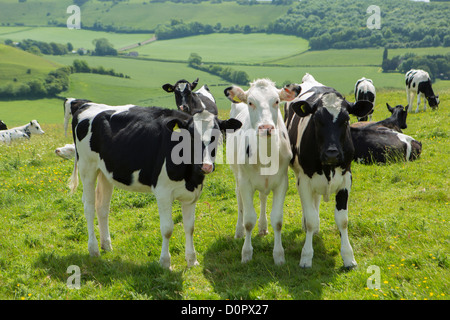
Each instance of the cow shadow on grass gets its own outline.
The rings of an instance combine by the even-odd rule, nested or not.
[[[215,291],[223,299],[280,299],[317,300],[322,299],[324,286],[330,285],[339,273],[347,272],[348,270],[336,266],[336,260],[340,259],[339,249],[330,248],[326,249],[320,233],[314,236],[313,245],[314,249],[313,268],[299,268],[300,255],[304,242],[304,237],[300,237],[301,231],[291,231],[282,234],[286,263],[280,267],[275,265],[272,257],[273,239],[270,235],[265,237],[257,236],[252,237],[253,259],[245,265],[241,263],[241,251],[244,239],[235,239],[231,236],[218,238],[204,254],[204,275],[209,280]]]
[[[91,257],[87,254],[73,254],[62,256],[52,253],[41,253],[35,262],[35,267],[45,269],[51,279],[56,279],[67,285],[69,280],[70,284],[74,284],[73,278],[69,278],[76,273],[72,270],[68,273],[69,266],[76,266],[80,268],[80,289],[91,287],[112,288],[110,296],[111,299],[117,299],[120,295],[122,299],[135,299],[137,298],[163,300],[170,299],[181,299],[182,285],[183,281],[181,272],[167,270],[161,267],[157,261],[139,264],[117,258],[113,260],[109,260],[104,257]],[[121,286],[118,290],[115,282],[118,278],[121,282]],[[82,297],[84,293],[80,293],[77,297]],[[84,292],[89,295],[90,292]]]

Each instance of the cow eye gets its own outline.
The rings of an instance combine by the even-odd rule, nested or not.
[[[275,105],[276,106],[280,105],[279,104],[279,100],[276,100]]]
[[[257,107],[251,102],[248,103],[248,104],[251,108],[255,109]]]

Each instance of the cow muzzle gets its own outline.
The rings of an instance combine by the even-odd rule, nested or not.
[[[271,136],[275,129],[275,127],[273,125],[269,124],[266,124],[258,126],[258,134],[261,136]]]
[[[214,171],[214,165],[212,164],[205,163],[203,164],[202,165],[201,169],[204,174],[208,174]]]
[[[338,164],[339,163],[340,153],[337,147],[333,146],[331,147],[329,147],[324,153],[322,159],[322,164],[324,165],[333,166]]]

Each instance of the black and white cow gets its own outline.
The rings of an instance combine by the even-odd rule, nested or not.
[[[163,239],[160,260],[162,267],[170,268],[169,240],[173,232],[172,209],[172,202],[177,199],[181,203],[186,240],[185,255],[188,266],[198,265],[194,248],[193,239],[195,205],[201,193],[204,177],[214,169],[214,151],[220,136],[220,130],[234,130],[240,127],[241,123],[234,119],[222,121],[206,110],[192,115],[177,110],[154,107],[140,107],[132,105],[118,106],[111,106],[93,103],[76,104],[72,103],[72,125],[74,141],[76,146],[75,166],[69,185],[73,194],[78,184],[78,171],[83,185],[83,194],[84,212],[87,220],[89,237],[88,246],[89,253],[94,256],[100,255],[94,228],[94,216],[97,211],[101,246],[105,250],[112,250],[108,224],[109,206],[114,186],[127,190],[139,192],[153,192],[157,200],[160,219],[160,228]]]
[[[371,79],[367,79],[363,77],[356,82],[354,90],[355,96],[355,101],[370,101],[373,105],[372,109],[367,116],[361,117],[358,118],[358,121],[367,121],[372,119],[373,109],[375,105],[376,97],[376,92],[375,88]]]
[[[0,121],[0,131],[3,130],[7,130],[8,129],[5,123],[1,120]]]
[[[303,77],[300,95],[291,102],[285,106],[285,121],[289,135],[293,156],[291,164],[297,179],[297,188],[301,199],[303,214],[303,226],[306,230],[306,239],[302,250],[300,262],[300,267],[311,267],[313,255],[313,235],[319,231],[319,207],[321,196],[328,202],[333,193],[336,193],[335,220],[341,235],[341,253],[345,267],[357,266],[349,240],[347,227],[348,223],[348,202],[351,186],[351,163],[353,159],[354,149],[350,133],[349,120],[349,113],[359,117],[365,116],[372,109],[372,104],[367,101],[360,101],[353,103],[346,101],[342,95],[334,89],[317,82],[309,73]]]
[[[358,122],[351,124],[351,128],[370,127],[375,127],[382,126],[393,130],[401,133],[403,129],[407,128],[406,120],[408,113],[408,107],[404,108],[401,104],[393,108],[387,102],[386,105],[391,115],[390,117],[380,121],[376,122]]]
[[[377,163],[385,163],[401,161],[412,161],[418,158],[422,150],[422,143],[409,136],[399,132],[383,126],[367,126],[365,127],[351,127],[351,135],[355,150],[354,156],[354,160],[360,163],[368,164]]]
[[[438,108],[439,102],[439,95],[435,95],[432,88],[432,83],[429,75],[426,71],[422,70],[411,69],[411,70],[407,72],[405,76],[406,88],[407,100],[410,112],[412,109],[415,96],[417,93],[417,107],[415,111],[416,113],[420,111],[419,110],[421,100],[422,98],[424,102],[424,106],[423,110],[426,111],[426,107],[427,99],[430,106],[433,110]]]
[[[67,136],[67,132],[69,121],[72,116],[72,108],[73,108],[77,109],[78,105],[80,106],[84,104],[92,101],[85,99],[66,98],[64,101],[63,105],[64,117],[64,130],[65,136]]]
[[[9,144],[13,141],[19,139],[29,139],[32,134],[39,135],[44,134],[44,132],[41,128],[37,120],[33,120],[26,124],[22,126],[9,129],[0,131],[0,142],[5,142],[3,143]]]
[[[180,110],[188,113],[192,115],[201,111],[206,110],[215,115],[219,114],[218,113],[216,102],[207,85],[203,85],[200,89],[194,92],[193,90],[195,89],[198,83],[199,79],[197,78],[194,82],[190,83],[186,80],[181,80],[177,81],[174,85],[168,83],[163,85],[162,87],[165,91],[170,93],[174,93],[177,107]]]

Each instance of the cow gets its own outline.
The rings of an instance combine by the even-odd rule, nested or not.
[[[67,136],[67,132],[69,121],[72,115],[71,108],[72,110],[72,105],[76,110],[78,106],[78,105],[82,105],[89,102],[93,102],[90,100],[84,99],[66,98],[63,103],[64,119],[64,130],[65,136]],[[73,104],[78,104],[76,105]]]
[[[5,123],[1,120],[0,121],[0,131],[5,130],[7,130],[8,129]]]
[[[417,95],[417,107],[414,113],[418,113],[420,107],[421,99],[423,99],[424,103],[423,111],[426,111],[426,107],[427,99],[430,106],[433,110],[437,109],[440,102],[439,99],[439,95],[437,95],[433,92],[431,79],[429,75],[425,70],[412,69],[405,74],[406,89],[407,99],[410,113],[413,107],[413,103],[416,93]]]
[[[66,144],[65,146],[55,149],[55,153],[62,158],[68,160],[74,158],[75,154],[75,144]]]
[[[402,105],[398,105],[395,107],[391,107],[387,102],[386,105],[389,112],[391,112],[391,116],[383,120],[376,122],[358,122],[351,124],[351,128],[368,127],[375,127],[382,126],[393,130],[402,133],[402,129],[406,129],[407,127],[406,120],[408,112],[408,107],[403,107]]]
[[[173,200],[177,200],[181,203],[186,240],[185,255],[188,266],[198,265],[194,248],[193,239],[195,205],[201,193],[205,176],[214,170],[214,152],[222,130],[236,130],[242,125],[239,121],[232,119],[222,121],[204,109],[193,116],[179,110],[154,107],[141,107],[132,105],[112,106],[101,104],[72,102],[72,131],[76,148],[74,168],[69,185],[72,194],[78,186],[78,172],[83,185],[83,194],[82,199],[88,227],[88,251],[92,257],[100,254],[94,228],[94,216],[97,211],[101,248],[107,251],[112,250],[108,224],[109,207],[114,187],[137,192],[152,192],[156,197],[160,219],[160,230],[163,238],[160,259],[161,267],[170,268],[169,240],[173,232],[172,209]]]
[[[355,97],[355,101],[370,101],[374,107],[375,106],[376,96],[376,92],[375,88],[371,79],[367,79],[363,77],[357,81],[355,85],[354,91]],[[358,121],[365,121],[372,120],[373,108],[372,109],[368,116],[358,118]]]
[[[207,85],[203,85],[200,89],[194,92],[194,90],[198,84],[199,78],[191,83],[183,79],[178,81],[173,85],[166,83],[162,87],[165,91],[170,93],[174,93],[177,107],[180,110],[188,113],[192,115],[202,110],[206,110],[215,115],[219,114],[218,113],[216,102]]]
[[[267,227],[266,206],[268,194],[273,193],[273,202],[271,214],[271,222],[274,232],[274,243],[273,256],[275,264],[280,265],[285,262],[284,251],[281,239],[281,232],[283,220],[283,205],[288,185],[288,168],[292,155],[286,130],[279,107],[281,102],[293,100],[299,91],[294,85],[286,86],[282,89],[277,89],[272,81],[268,79],[258,79],[250,84],[250,88],[246,91],[237,86],[228,87],[224,91],[226,97],[232,102],[230,117],[242,121],[242,129],[232,134],[227,136],[227,159],[234,174],[236,185],[236,194],[238,205],[238,217],[235,234],[235,238],[242,238],[245,230],[245,238],[241,254],[241,262],[246,263],[252,259],[253,251],[251,243],[251,235],[257,219],[257,215],[253,203],[254,194],[258,189],[261,205],[261,211],[259,221],[259,235],[268,234]],[[270,146],[270,158],[266,157]]]
[[[333,193],[336,193],[335,220],[341,235],[341,254],[345,268],[350,268],[357,265],[348,236],[348,201],[352,182],[351,173],[351,164],[353,157],[354,149],[350,133],[349,120],[349,113],[361,118],[368,114],[372,108],[372,102],[366,101],[348,102],[339,92],[316,81],[312,75],[307,74],[302,78],[301,94],[291,102],[285,105],[285,123],[288,131],[293,157],[290,163],[296,177],[296,185],[301,201],[303,213],[302,222],[306,232],[306,239],[301,253],[300,266],[304,268],[312,267],[313,249],[313,235],[319,231],[319,207],[321,196],[328,202]]]
[[[422,143],[411,137],[395,130],[382,126],[367,126],[365,127],[351,127],[351,135],[355,151],[354,156],[354,160],[360,163],[366,164],[379,163],[387,163],[401,161],[412,161],[417,159],[421,153],[422,149]]]
[[[29,139],[32,134],[40,135],[44,133],[37,120],[33,120],[25,125],[18,127],[13,128],[6,130],[0,131],[0,142],[3,142],[9,144],[13,141],[19,139]]]

